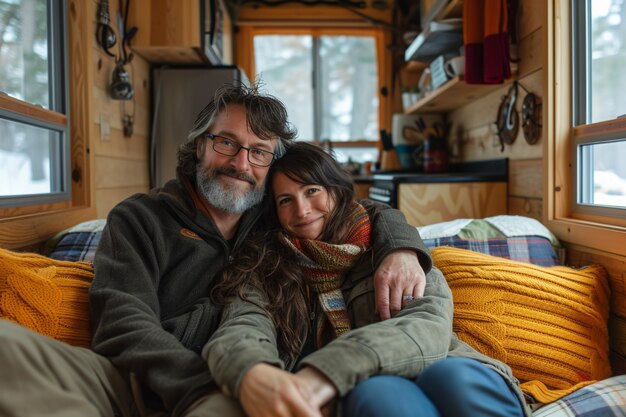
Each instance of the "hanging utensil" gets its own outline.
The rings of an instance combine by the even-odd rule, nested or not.
[[[100,0],[97,13],[98,20],[96,38],[98,43],[107,55],[114,57],[116,56],[112,53],[108,50],[115,45],[117,41],[116,35],[113,29],[110,25],[109,7],[108,0]]]
[[[531,145],[536,144],[541,136],[542,123],[541,122],[541,115],[542,109],[541,100],[533,93],[528,93],[524,99],[522,106],[522,128],[526,142]]]
[[[512,145],[517,137],[519,126],[519,120],[517,111],[515,107],[519,87],[516,80],[502,99],[501,103],[498,109],[496,124],[501,145],[501,151],[504,151],[504,144]]]

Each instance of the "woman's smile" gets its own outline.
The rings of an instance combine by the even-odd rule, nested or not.
[[[296,182],[279,171],[273,179],[272,187],[279,221],[284,230],[295,237],[306,239],[317,239],[322,235],[327,220],[335,205],[331,197],[325,187],[314,184],[304,184]]]

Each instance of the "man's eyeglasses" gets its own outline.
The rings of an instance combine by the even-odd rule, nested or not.
[[[205,133],[204,136],[213,141],[212,149],[220,154],[228,156],[236,156],[242,148],[247,151],[247,159],[250,164],[261,167],[266,167],[272,164],[276,154],[266,150],[252,147],[248,148],[241,145],[236,141],[227,137]]]

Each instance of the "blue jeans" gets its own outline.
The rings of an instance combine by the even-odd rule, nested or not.
[[[416,381],[396,376],[384,375],[373,377],[360,383],[348,394],[343,402],[343,416],[348,417],[459,417],[522,417],[524,413],[523,408],[516,394],[496,371],[473,359],[452,357],[435,363],[426,368]]]

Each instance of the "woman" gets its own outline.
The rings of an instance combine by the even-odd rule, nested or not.
[[[213,295],[219,302],[226,303],[220,328],[202,351],[214,377],[225,393],[239,399],[248,416],[319,416],[321,407],[339,397],[343,416],[515,416],[530,415],[517,382],[506,365],[480,354],[456,338],[452,330],[453,305],[450,291],[442,274],[435,267],[428,272],[424,297],[407,301],[400,313],[385,322],[379,320],[374,308],[372,250],[369,239],[369,223],[377,216],[378,208],[365,201],[357,202],[351,178],[332,157],[317,146],[299,142],[289,147],[284,157],[274,163],[268,176],[269,192],[268,221],[277,227],[272,231],[249,240],[239,256],[242,261],[226,270]],[[397,236],[390,229],[389,244],[411,250],[420,237]],[[283,365],[286,370],[299,369],[294,375],[282,370]]]

